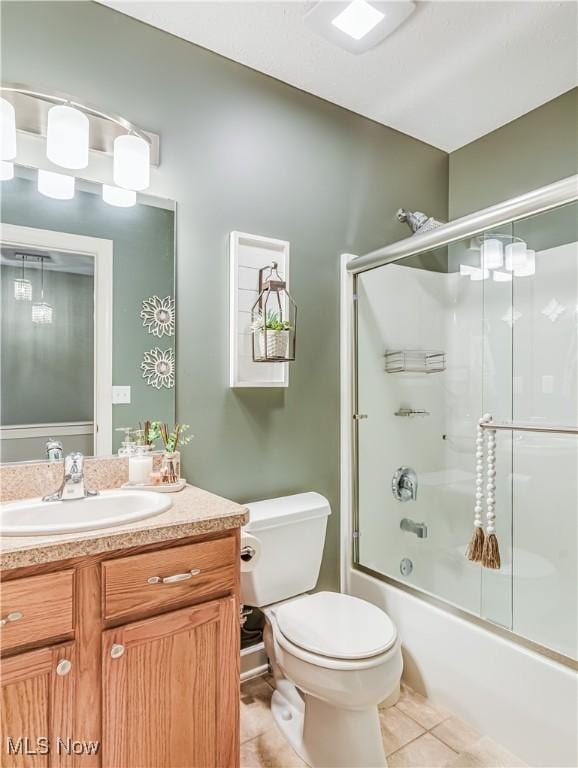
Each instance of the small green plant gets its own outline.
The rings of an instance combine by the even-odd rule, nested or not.
[[[161,440],[165,452],[174,453],[178,448],[186,445],[193,439],[194,435],[184,436],[184,433],[190,429],[190,425],[177,423],[172,431],[169,431],[168,425],[159,421],[153,421],[150,426],[148,434],[151,444],[156,440]]]
[[[261,331],[265,329],[275,331],[287,331],[292,330],[292,326],[287,320],[281,320],[278,313],[272,310],[269,310],[265,319],[261,311],[252,323],[251,327],[254,332]]]

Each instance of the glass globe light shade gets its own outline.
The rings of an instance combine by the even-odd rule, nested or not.
[[[89,149],[89,121],[86,115],[76,108],[66,105],[57,105],[50,108],[48,112],[47,129],[47,142],[46,146],[47,156],[50,161],[62,167],[70,169],[82,169],[88,165]]]
[[[0,159],[5,161],[13,160],[16,156],[16,125],[15,110],[12,104],[4,98],[0,97],[0,129],[1,133],[0,138]]]
[[[118,136],[114,141],[113,168],[113,177],[116,186],[131,190],[141,191],[147,188],[150,182],[150,147],[147,141],[140,137],[132,134]]]

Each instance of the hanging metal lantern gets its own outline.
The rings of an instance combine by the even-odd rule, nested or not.
[[[297,307],[293,299],[287,290],[286,283],[278,272],[278,264],[274,261],[270,266],[259,269],[259,296],[251,310],[252,350],[252,358],[254,362],[287,362],[295,360]]]

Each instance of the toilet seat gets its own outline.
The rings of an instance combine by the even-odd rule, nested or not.
[[[271,612],[277,629],[277,641],[288,652],[317,666],[342,670],[368,668],[381,664],[391,648],[396,645],[397,633],[395,626],[384,612],[373,604],[349,595],[329,592],[322,592],[298,598],[272,608]]]

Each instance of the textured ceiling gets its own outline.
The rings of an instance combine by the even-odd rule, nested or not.
[[[381,45],[358,57],[338,48],[309,29],[302,19],[311,2],[198,2],[163,0],[133,1],[103,0],[104,4],[215,52],[447,151],[453,151],[563,93],[578,84],[578,3],[547,0],[504,2],[497,1],[419,2],[417,11]]]

